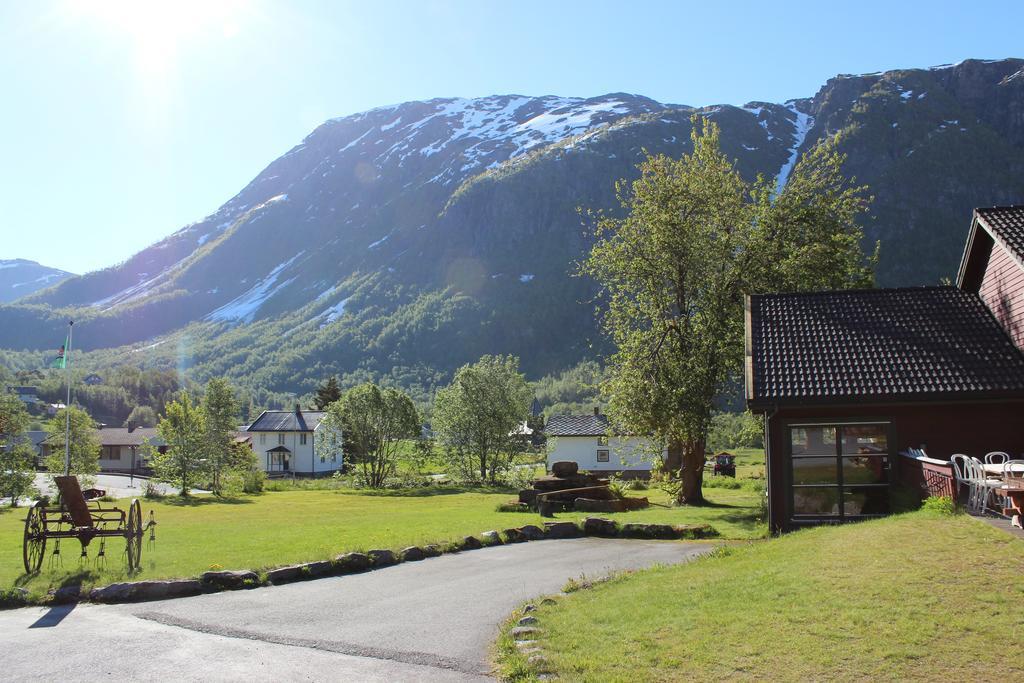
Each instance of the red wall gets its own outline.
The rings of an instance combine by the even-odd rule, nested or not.
[[[833,419],[840,421],[851,419],[877,419],[892,422],[896,441],[890,445],[894,469],[899,466],[898,453],[910,447],[919,447],[923,444],[929,457],[946,460],[955,452],[980,457],[991,451],[1005,451],[1013,458],[1024,458],[1024,401],[1004,401],[1002,402],[959,404],[924,404],[893,406],[867,405],[844,407],[819,406],[780,409],[768,421],[768,465],[771,524],[773,531],[785,530],[788,521],[787,494],[784,484],[784,473],[788,467],[788,447],[783,422],[788,420]]]
[[[1018,348],[1024,349],[1024,269],[1000,246],[994,243],[981,283],[979,291],[980,296],[1009,334]]]

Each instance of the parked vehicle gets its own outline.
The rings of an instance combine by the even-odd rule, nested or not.
[[[714,456],[713,476],[727,476],[735,478],[736,474],[735,456],[726,452],[722,452]]]

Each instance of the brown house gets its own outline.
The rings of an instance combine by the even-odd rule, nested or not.
[[[1019,458],[1024,451],[1024,356],[1020,347],[1024,299],[1024,207],[976,210],[957,286],[760,295],[747,299],[745,396],[750,410],[764,415],[770,525],[775,532],[807,525],[871,518],[891,512],[893,486],[899,483],[934,492],[951,492],[948,465],[899,454],[922,447],[932,459],[947,461],[954,452],[977,456],[999,449]]]

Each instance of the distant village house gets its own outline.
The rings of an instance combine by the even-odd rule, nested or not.
[[[577,462],[579,470],[606,475],[613,473],[625,477],[648,478],[656,459],[665,452],[646,437],[613,433],[607,417],[595,407],[592,415],[554,415],[547,422],[545,433],[548,438],[547,468],[549,472],[553,463],[561,461]]]
[[[326,413],[322,411],[304,411],[296,404],[294,411],[265,411],[245,430],[251,439],[251,447],[259,456],[261,465],[268,474],[292,474],[312,476],[326,476],[343,468],[343,460],[339,435],[328,434],[323,422]]]

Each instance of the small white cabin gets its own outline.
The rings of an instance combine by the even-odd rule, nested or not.
[[[246,430],[251,439],[251,447],[258,456],[261,467],[269,474],[291,474],[325,476],[341,469],[344,464],[340,445],[333,448],[316,448],[317,444],[322,441],[326,444],[340,444],[340,439],[334,435],[326,433],[327,427],[321,427],[326,412],[320,411],[303,411],[297,404],[294,411],[264,411]]]
[[[620,474],[624,476],[648,477],[659,454],[664,457],[664,448],[659,448],[647,437],[612,433],[608,419],[595,408],[594,415],[555,415],[548,420],[545,430],[548,441],[547,467],[549,472],[554,461],[575,461],[580,470],[602,474]]]

